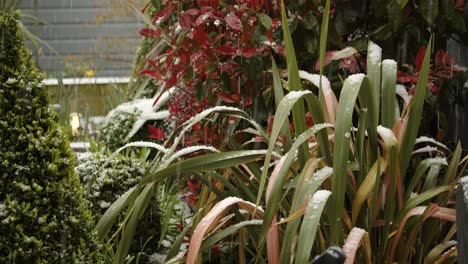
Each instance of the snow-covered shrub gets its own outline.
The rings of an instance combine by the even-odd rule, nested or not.
[[[92,154],[90,156],[80,159],[75,171],[80,177],[85,185],[92,181],[91,189],[87,196],[96,223],[114,201],[131,188],[138,184],[144,175],[145,171],[145,164],[138,159],[121,155],[111,158],[97,154]],[[151,200],[150,205],[146,212],[142,215],[142,219],[137,229],[130,253],[132,256],[144,251],[147,255],[155,252],[159,238],[161,224],[158,204],[155,198]],[[117,225],[113,230],[117,230]]]
[[[48,106],[47,94],[42,86],[41,77],[31,59],[30,53],[26,48],[17,21],[20,15],[0,11],[0,189],[0,263],[99,263],[96,253],[97,246],[91,234],[92,219],[83,196],[83,190],[79,178],[73,171],[74,158],[65,135],[57,124],[57,116]]]
[[[168,127],[171,122],[168,119],[170,111],[164,110],[156,112],[161,106],[160,104],[153,106],[154,99],[140,99],[119,105],[108,114],[101,125],[99,140],[109,149],[113,151],[131,141],[148,140],[149,134],[146,129],[145,124],[159,124],[157,125]]]

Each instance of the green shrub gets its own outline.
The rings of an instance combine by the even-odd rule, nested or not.
[[[48,106],[46,91],[42,88],[41,77],[31,59],[30,53],[25,47],[17,22],[19,15],[0,11],[0,181],[0,235],[0,263],[97,263],[96,254],[96,245],[90,231],[92,223],[91,216],[84,203],[82,187],[78,177],[73,173],[74,159],[68,141],[57,124],[57,117]]]
[[[94,180],[92,187],[87,197],[90,203],[90,207],[96,223],[109,207],[116,200],[129,189],[135,186],[143,178],[146,168],[145,164],[138,159],[121,155],[110,159],[108,157],[96,154],[80,159],[79,164],[75,170],[82,180],[84,184],[88,184],[90,181]],[[150,201],[150,204],[141,218],[139,226],[130,250],[130,255],[135,256],[142,251],[148,255],[154,253],[156,250],[161,229],[159,208],[155,198]],[[117,231],[117,224],[113,230]]]

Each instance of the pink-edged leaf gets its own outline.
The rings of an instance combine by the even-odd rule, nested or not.
[[[343,250],[346,256],[346,260],[345,260],[344,264],[353,264],[355,259],[356,254],[360,244],[361,244],[361,241],[367,233],[365,230],[360,228],[354,227],[349,234],[343,247]]]
[[[258,54],[258,52],[256,48],[254,47],[246,47],[242,49],[242,53],[241,55],[246,58],[250,58],[253,57]]]
[[[236,49],[236,48],[231,46],[225,45],[221,45],[223,46],[218,46],[214,48],[215,51],[221,54],[226,55],[235,55],[237,50]]]
[[[202,244],[205,236],[207,234],[217,225],[222,218],[225,213],[231,206],[235,205],[252,213],[255,212],[255,218],[262,219],[264,214],[263,209],[250,202],[241,199],[237,197],[229,197],[222,200],[215,205],[203,218],[196,227],[191,238],[187,255],[186,263],[191,264],[195,263]]]
[[[236,15],[232,14],[228,14],[224,19],[229,26],[234,30],[239,31],[242,29],[242,23],[241,21]]]
[[[275,213],[273,217],[272,222],[267,232],[267,241],[266,239],[267,247],[268,263],[272,263],[277,264],[279,263],[279,234],[278,225],[276,225],[277,221],[277,214]],[[267,202],[269,199],[273,186],[277,179],[282,166],[287,156],[282,156],[276,165],[272,172],[267,186],[265,196]]]
[[[426,46],[422,46],[419,50],[416,56],[415,61],[416,70],[418,73],[421,69],[423,62],[426,51]]]
[[[424,220],[430,217],[454,223],[456,220],[456,211],[455,209],[440,207],[438,205],[432,204],[429,208],[428,212],[426,212],[427,206],[418,206],[410,210],[403,218],[400,222],[396,233],[393,239],[390,251],[389,257],[393,257],[396,247],[403,232],[406,223],[409,218],[415,216],[420,216],[424,215]]]
[[[154,38],[160,36],[161,32],[161,29],[159,28],[155,30],[148,28],[144,28],[139,31],[139,34],[147,38]]]

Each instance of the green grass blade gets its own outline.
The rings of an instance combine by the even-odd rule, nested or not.
[[[411,102],[411,107],[409,113],[408,121],[408,125],[405,132],[401,146],[400,157],[400,172],[402,176],[404,176],[409,165],[414,144],[416,139],[420,124],[421,116],[427,89],[428,76],[429,72],[430,59],[430,55],[432,44],[432,36],[427,46],[426,52],[424,58],[423,64],[420,71],[419,75],[419,79],[416,88],[416,90]]]
[[[319,101],[316,96],[312,94],[305,95],[305,98],[308,109],[310,112],[315,123],[318,124],[325,123],[325,116],[323,110]],[[325,159],[326,163],[330,166],[332,166],[332,159],[329,142],[327,130],[322,130],[317,133],[317,142],[319,143],[320,151]]]
[[[322,105],[326,105],[325,101],[325,97],[323,93],[322,86],[322,80],[324,64],[327,45],[328,39],[328,29],[329,25],[330,7],[330,0],[326,0],[324,12],[322,17],[322,21],[320,35],[319,58],[319,62],[320,66],[319,71],[320,76],[319,89],[319,100]]]
[[[281,81],[277,65],[274,59],[272,59],[272,65],[273,85],[275,97],[275,104],[276,108],[278,108],[281,101],[284,97],[283,87]],[[281,132],[285,135],[287,139],[285,143],[284,144],[284,148],[286,152],[290,149],[292,140],[291,132],[289,128],[289,124],[285,124],[282,128]]]
[[[394,123],[396,119],[395,113],[396,103],[396,83],[397,69],[397,65],[396,61],[392,60],[382,60],[382,104],[381,108],[382,120],[382,125],[388,128],[392,128]]]
[[[281,10],[282,22],[283,34],[285,46],[287,63],[288,71],[288,82],[290,91],[298,91],[302,90],[302,89],[297,62],[293,44],[291,34],[289,27],[285,9],[283,1],[281,4]],[[305,110],[303,102],[300,102],[294,106],[292,110],[293,114],[293,119],[296,137],[302,133],[306,128],[305,114]],[[302,166],[304,166],[308,158],[308,151],[307,144],[305,143],[299,148],[299,159]]]
[[[308,263],[310,256],[313,244],[315,240],[315,236],[319,225],[319,221],[326,203],[330,195],[330,191],[324,190],[320,190],[315,193],[312,197],[306,209],[301,228],[299,234],[297,245],[296,256],[296,263]]]

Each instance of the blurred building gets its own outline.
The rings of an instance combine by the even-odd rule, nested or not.
[[[24,0],[20,5],[23,23],[28,31],[39,38],[38,47],[32,44],[34,37],[28,38],[28,44],[34,54],[40,68],[47,73],[48,78],[57,77],[65,78],[96,77],[121,77],[128,76],[131,71],[134,55],[140,41],[138,30],[141,26],[126,1],[114,0]]]

